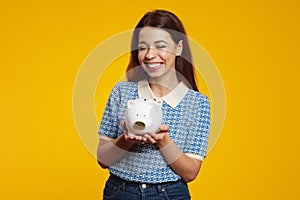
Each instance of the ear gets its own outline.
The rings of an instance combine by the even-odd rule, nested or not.
[[[180,56],[182,52],[183,48],[183,42],[181,39],[176,46],[176,56]]]
[[[129,109],[130,109],[137,103],[133,100],[129,100],[127,103],[128,110]]]

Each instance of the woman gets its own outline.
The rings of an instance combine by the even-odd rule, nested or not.
[[[155,10],[145,14],[134,29],[131,47],[131,56],[127,71],[128,82],[121,82],[115,85],[108,100],[99,130],[100,140],[98,150],[98,162],[102,168],[109,168],[110,174],[104,190],[104,199],[190,199],[187,183],[195,179],[200,169],[202,161],[205,158],[210,124],[210,105],[207,97],[199,92],[196,85],[190,50],[185,30],[181,22],[176,15],[168,11],[162,10]],[[143,136],[134,136],[126,134],[126,126],[123,121],[127,101],[142,98],[154,98],[161,104],[164,115],[163,123],[157,133],[148,133]]]

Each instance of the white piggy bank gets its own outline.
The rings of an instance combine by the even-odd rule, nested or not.
[[[127,103],[127,107],[124,118],[128,132],[129,135],[143,135],[146,133],[152,132],[153,133],[157,131],[161,124],[163,119],[163,115],[161,106],[157,103],[155,99],[143,98],[138,98],[140,99],[133,100],[129,100]]]

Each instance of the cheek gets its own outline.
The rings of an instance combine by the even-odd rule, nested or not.
[[[161,57],[166,59],[166,60],[171,58],[175,57],[175,56],[174,52],[173,52],[169,50],[163,50],[161,51],[157,54]]]
[[[138,59],[141,64],[142,62],[143,61],[145,57],[145,53],[143,52],[139,52],[138,55]]]
[[[160,54],[160,57],[164,60],[166,61],[164,62],[171,63],[175,61],[175,57],[174,54],[167,52],[162,53],[164,54]]]

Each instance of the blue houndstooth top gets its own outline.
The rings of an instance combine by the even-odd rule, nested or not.
[[[124,119],[124,115],[127,105],[127,101],[142,97],[155,98],[161,103],[163,112],[163,124],[169,125],[170,129],[168,133],[176,145],[187,155],[196,159],[203,160],[206,155],[210,125],[210,105],[207,97],[199,92],[189,89],[181,82],[172,92],[161,98],[155,97],[147,81],[140,81],[139,83],[131,82],[120,82],[116,84],[112,90],[108,100],[106,106],[98,132],[101,139],[115,139],[122,134],[123,130],[119,123]],[[158,149],[155,145],[137,143],[117,162],[109,167],[109,172],[125,180],[146,183],[158,183],[177,180],[181,178],[169,167]]]

